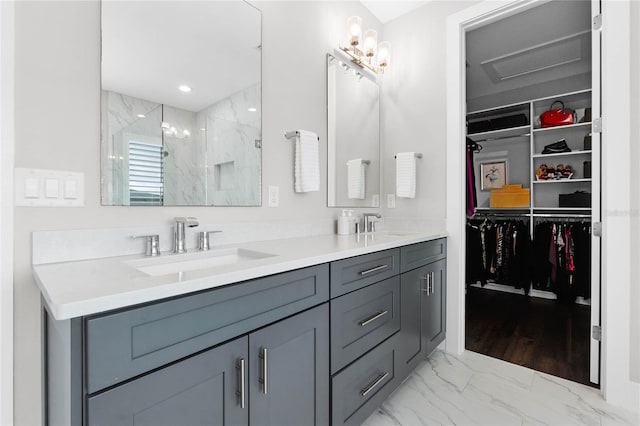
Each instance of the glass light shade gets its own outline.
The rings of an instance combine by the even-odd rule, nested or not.
[[[371,29],[364,32],[364,53],[366,57],[371,58],[376,55],[377,43],[377,31]]]
[[[378,64],[382,69],[388,66],[390,62],[390,55],[391,47],[389,42],[384,41],[379,44],[378,49]]]
[[[349,45],[355,47],[359,45],[362,34],[362,21],[361,17],[357,16],[353,16],[348,18],[347,23],[348,35],[348,39]]]

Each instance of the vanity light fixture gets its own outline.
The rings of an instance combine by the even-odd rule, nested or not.
[[[377,74],[384,73],[384,69],[389,66],[390,60],[390,46],[389,42],[380,42],[378,45],[377,36],[377,31],[371,29],[364,31],[364,41],[362,41],[362,19],[357,16],[353,16],[347,19],[347,28],[348,32],[347,37],[348,46],[340,46],[340,49],[348,55],[354,63],[362,68],[366,68]]]
[[[186,85],[181,85],[177,88],[181,91],[185,93],[191,92],[191,87]]]

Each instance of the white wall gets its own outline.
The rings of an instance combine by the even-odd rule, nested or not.
[[[334,216],[338,211],[326,208],[326,55],[344,34],[346,18],[352,14],[362,15],[365,25],[380,26],[378,22],[357,2],[332,3],[324,2],[257,2],[257,6],[263,13],[263,192],[268,185],[278,185],[280,189],[280,208],[132,207],[104,207],[100,205],[100,145],[100,6],[96,1],[49,2],[17,2],[15,19],[16,37],[16,123],[16,167],[68,170],[85,173],[86,199],[85,208],[15,208],[15,388],[15,425],[35,425],[41,423],[41,400],[40,296],[31,276],[31,232],[37,230],[76,229],[104,227],[169,226],[174,216],[197,216],[203,224],[256,221],[282,221],[304,217],[321,221]],[[283,132],[300,128],[315,131],[320,137],[322,183],[320,192],[300,194],[293,193],[293,143],[283,138]]]
[[[631,131],[631,163],[636,165],[640,164],[640,24],[640,2],[631,2],[631,22],[636,24],[631,24],[631,78],[631,98],[632,102],[631,109],[632,124]],[[637,303],[640,299],[640,280],[631,281],[631,295],[629,299],[631,316],[630,321],[631,349],[630,357],[631,363],[631,379],[640,383],[640,308]],[[632,188],[631,201],[632,236],[631,259],[640,259],[640,168],[632,166],[631,175]],[[640,277],[640,262],[632,262],[631,277]]]
[[[14,60],[14,4],[10,2],[1,2],[0,7],[0,117],[0,271],[0,425],[9,425],[13,423],[13,293],[12,273],[13,267],[13,170],[14,131],[13,118],[14,74],[13,70]]]
[[[385,216],[392,218],[403,218],[411,220],[434,219],[445,219],[445,193],[446,95],[446,49],[444,38],[447,16],[470,6],[473,1],[434,1],[386,24],[384,28],[385,38],[391,42],[392,48],[391,65],[383,77],[382,96],[382,135],[383,145],[381,162],[383,166],[383,186],[381,204],[386,206],[386,194],[395,193],[395,164],[394,155],[398,152],[414,151],[423,153],[423,158],[417,162],[417,183],[415,199],[397,198],[395,210],[385,209]]]

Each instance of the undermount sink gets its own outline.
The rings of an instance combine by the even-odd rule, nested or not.
[[[186,254],[161,256],[149,259],[130,261],[127,264],[148,275],[154,276],[213,268],[215,267],[240,263],[275,256],[274,254],[267,253],[240,248],[230,248],[226,249],[219,249]]]

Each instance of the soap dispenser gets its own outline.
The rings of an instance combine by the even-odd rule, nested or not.
[[[348,235],[351,233],[350,230],[352,223],[352,216],[351,218],[352,211],[348,210],[343,210],[337,221],[337,231],[339,235]]]

